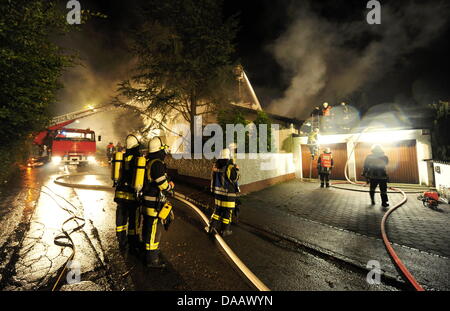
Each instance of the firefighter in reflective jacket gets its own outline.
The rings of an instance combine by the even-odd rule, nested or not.
[[[321,182],[321,187],[322,189],[325,185],[327,188],[330,186],[329,181],[329,177],[334,164],[332,154],[330,148],[325,148],[324,152],[319,156],[318,161],[318,165],[317,165],[320,178]]]
[[[211,217],[209,232],[212,233],[217,232],[224,236],[232,234],[231,228],[232,215],[236,205],[236,200],[240,190],[237,183],[239,178],[239,168],[234,163],[231,157],[229,149],[223,149],[213,168],[213,173],[211,183],[211,190],[214,194],[215,200],[215,209]]]
[[[137,211],[139,205],[137,200],[136,193],[133,187],[133,180],[136,169],[138,156],[140,156],[139,151],[140,144],[138,139],[133,135],[128,135],[126,139],[126,149],[125,153],[119,152],[115,152],[112,168],[112,179],[116,188],[115,193],[114,200],[117,204],[116,215],[116,233],[119,243],[119,247],[121,251],[125,251],[128,246],[130,251],[134,251],[138,249],[139,240],[138,225],[139,215]]]
[[[162,143],[161,137],[153,137],[148,144],[148,152],[146,170],[143,190],[141,198],[142,206],[142,212],[144,220],[143,227],[143,238],[145,246],[145,262],[147,267],[152,268],[164,268],[165,266],[160,257],[159,250],[159,244],[163,227],[167,230],[174,217],[171,204],[166,199],[167,195],[174,189],[174,183],[170,181],[167,175],[167,169],[164,160],[169,147]]]

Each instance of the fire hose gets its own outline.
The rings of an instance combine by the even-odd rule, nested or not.
[[[402,194],[403,198],[401,201],[387,211],[383,216],[381,223],[381,229],[382,239],[385,246],[392,260],[394,265],[400,270],[404,277],[413,287],[417,291],[424,291],[424,289],[413,276],[399,257],[393,248],[387,234],[386,227],[387,220],[390,215],[397,209],[403,205],[407,202],[407,198],[406,194],[403,190],[396,188],[390,187],[388,188],[398,193]],[[346,182],[336,182],[331,185],[344,184],[350,184],[360,186],[364,186],[365,183],[360,183],[351,181],[347,174],[348,168],[348,163],[355,149],[356,144],[361,136],[365,130],[359,134],[359,135],[356,141],[350,154],[347,159],[345,166],[344,171]],[[367,190],[363,190],[361,191],[368,192]]]
[[[219,234],[215,234],[214,238],[225,253],[232,262],[243,275],[254,287],[260,291],[270,291],[270,289],[247,267],[233,251],[223,239]],[[104,191],[113,189],[109,186],[95,185],[86,185],[66,183],[60,180],[72,176],[96,175],[98,174],[91,174],[77,173],[79,174],[64,175],[57,177],[54,181],[55,184],[66,187],[86,189]],[[189,202],[189,198],[179,193],[175,192],[175,198],[180,201],[187,205],[196,212],[196,213],[203,221],[208,227],[209,221],[205,214],[196,206],[193,203]],[[59,277],[57,282],[54,287],[55,288],[64,273],[63,270]],[[108,176],[106,175],[100,175],[103,176]]]
[[[46,186],[42,186],[52,193],[50,193],[45,191],[41,189],[29,187],[28,188],[39,192],[45,194],[54,201],[56,205],[68,213],[71,216],[63,222],[61,229],[61,234],[57,235],[54,239],[54,244],[63,247],[68,247],[72,250],[71,254],[65,262],[61,270],[58,274],[55,282],[52,287],[52,291],[55,291],[58,287],[62,278],[67,270],[69,264],[73,259],[75,255],[76,251],[75,243],[72,239],[71,235],[76,232],[80,230],[84,227],[85,223],[84,219],[76,215],[75,212],[61,205],[53,196],[57,196],[76,209],[74,205],[68,201],[63,197],[59,195]],[[77,226],[69,231],[65,229],[65,225],[75,220]],[[81,221],[81,224],[78,222]]]

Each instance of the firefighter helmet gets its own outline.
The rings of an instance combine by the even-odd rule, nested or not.
[[[154,153],[163,150],[167,153],[168,153],[169,147],[168,145],[164,144],[159,136],[156,136],[151,139],[148,144],[148,152],[150,153]]]
[[[231,154],[229,149],[228,148],[224,148],[226,149],[221,150],[220,154],[219,159],[223,159],[230,160],[231,158]]]
[[[138,146],[139,146],[140,143],[137,137],[131,134],[127,136],[126,141],[126,149],[132,149]]]
[[[377,144],[373,145],[371,149],[372,153],[384,153],[384,152],[381,146]]]
[[[325,153],[331,153],[331,149],[328,147],[325,148]]]

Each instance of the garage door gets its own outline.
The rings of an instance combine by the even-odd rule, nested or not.
[[[334,163],[334,168],[331,175],[331,179],[345,180],[344,169],[347,158],[347,149],[345,143],[341,143],[339,144],[335,144],[321,145],[321,152],[324,148],[329,147],[333,155]],[[310,174],[310,165],[312,163],[311,176],[313,178],[318,178],[317,165],[317,160],[318,156],[311,162],[311,154],[308,145],[302,145],[302,169],[304,178],[309,178]]]
[[[419,182],[418,166],[416,148],[416,140],[408,140],[392,143],[388,143],[380,144],[385,152],[389,159],[389,164],[387,169],[390,182],[403,183],[418,184]],[[368,143],[358,143],[355,149],[356,169],[357,178],[361,180],[361,175],[365,158],[370,152],[372,144]]]

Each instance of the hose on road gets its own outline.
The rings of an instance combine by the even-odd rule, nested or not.
[[[247,267],[233,251],[218,233],[213,236],[220,246],[233,263],[246,278],[257,290],[262,291],[270,291],[270,289]],[[66,183],[60,180],[68,177],[73,176],[98,175],[99,174],[76,174],[64,175],[57,177],[54,181],[54,183],[65,187],[86,189],[93,190],[97,190],[101,191],[112,190],[113,188],[109,186],[76,184]],[[203,212],[199,208],[189,201],[189,198],[179,193],[175,192],[175,198],[188,206],[196,212],[207,226],[209,226],[209,220]]]
[[[47,186],[42,186],[44,187],[52,193],[50,193],[41,189],[33,188],[28,187],[28,188],[39,192],[45,194],[53,200],[57,206],[68,213],[69,213],[70,217],[64,221],[61,227],[61,234],[57,235],[54,239],[54,244],[58,246],[64,247],[68,247],[72,250],[71,254],[65,262],[61,270],[58,274],[54,283],[51,290],[55,291],[58,287],[62,278],[65,274],[67,270],[69,264],[73,259],[75,255],[76,251],[75,243],[71,237],[72,234],[80,230],[84,227],[85,223],[84,219],[78,216],[71,210],[65,207],[58,202],[55,198],[55,196],[60,198],[76,209],[76,207],[71,203],[63,197],[56,193]],[[76,226],[70,230],[65,228],[66,225],[75,220]]]
[[[381,223],[381,233],[383,242],[392,260],[394,265],[398,268],[407,282],[417,291],[424,291],[424,289],[418,282],[410,272],[394,250],[390,241],[387,234],[386,228],[386,224],[389,216],[397,209],[403,205],[407,202],[407,197],[406,192],[398,188],[389,187],[389,189],[402,195],[403,197],[401,201],[387,211],[383,216]],[[344,169],[345,179],[346,177],[346,182],[336,182],[332,184],[332,186],[340,184],[350,184],[364,187],[365,183],[351,181],[348,175],[348,164],[352,155],[361,136],[368,128],[360,133],[357,139],[354,143],[353,148],[350,154],[347,159]],[[355,191],[355,189],[347,189],[339,188],[344,190]],[[364,190],[360,190],[363,192],[368,192],[370,191]],[[408,192],[411,193],[418,193],[416,192]]]

